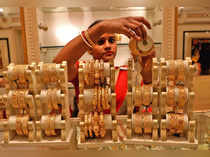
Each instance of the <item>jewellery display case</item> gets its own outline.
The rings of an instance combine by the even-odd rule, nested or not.
[[[67,73],[67,68],[66,61],[60,64],[50,63],[46,64],[41,62],[38,64],[33,63],[29,65],[16,65],[11,63],[6,69],[8,70],[3,73],[5,78],[7,81],[7,93],[1,96],[2,100],[5,105],[6,111],[6,120],[0,124],[0,125],[4,132],[3,139],[2,143],[12,145],[24,144],[25,145],[35,144],[35,145],[39,144],[43,145],[44,144],[48,145],[53,143],[57,144],[68,145],[72,134],[72,131],[69,120],[70,115],[69,110],[68,90]]]
[[[209,31],[209,23],[208,0],[203,3],[199,1],[182,1],[178,0],[166,2],[160,1],[150,1],[104,0],[99,3],[95,1],[62,1],[55,0],[49,5],[45,0],[38,4],[34,3],[34,7],[27,0],[22,0],[21,3],[9,0],[0,2],[4,6],[23,6],[21,30],[25,36],[25,42],[24,53],[15,52],[15,45],[20,45],[20,42],[15,43],[13,36],[9,35],[9,42],[11,54],[11,60],[4,56],[4,63],[5,67],[10,64],[2,75],[7,81],[5,91],[0,97],[0,150],[14,150],[13,146],[28,150],[28,146],[36,150],[53,150],[61,147],[68,151],[89,150],[174,150],[185,150],[210,149],[210,137],[209,104],[208,89],[210,80],[208,76],[202,77],[194,77],[195,68],[191,63],[191,57],[181,61],[183,44],[185,45],[185,54],[189,54],[189,40],[184,44],[182,31],[192,30],[196,24],[196,30],[204,29]],[[119,16],[129,16],[138,15],[149,19],[153,27],[152,30],[148,30],[149,34],[155,42],[160,44],[155,46],[158,53],[153,60],[152,86],[141,85],[137,80],[141,77],[134,74],[139,68],[132,59],[128,59],[128,88],[125,101],[127,113],[119,116],[116,112],[115,74],[114,63],[104,63],[100,61],[86,61],[79,64],[79,117],[71,117],[71,108],[73,102],[69,101],[67,69],[67,63],[56,64],[50,63],[56,54],[63,46],[54,47],[51,45],[64,45],[58,43],[58,36],[69,41],[78,30],[86,29],[88,24],[96,18],[102,19],[118,17]],[[193,23],[179,23],[178,21],[184,11],[188,11],[185,4],[200,4],[205,13],[200,13],[203,25],[197,22]],[[50,15],[51,8],[56,10],[58,4],[66,7],[58,7],[57,18]],[[47,30],[39,29],[40,25],[47,20]],[[118,44],[119,50],[127,51],[127,45]],[[38,17],[38,10],[49,10]],[[142,14],[135,12],[128,14],[131,9],[140,10]],[[64,33],[57,29],[70,30],[70,34]],[[193,21],[193,17],[183,16]],[[60,21],[63,14],[66,19]],[[127,63],[126,56],[122,63]],[[107,108],[110,112],[103,114]],[[37,7],[50,6],[43,9]],[[101,9],[100,15],[95,14]],[[198,19],[197,14],[191,14]],[[48,63],[39,63],[40,60]],[[0,43],[0,47],[6,49]],[[79,28],[74,30],[74,26]]]

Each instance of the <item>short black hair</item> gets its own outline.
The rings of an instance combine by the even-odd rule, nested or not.
[[[103,21],[104,20],[98,20],[94,21],[91,25],[89,25],[88,29],[99,23]]]

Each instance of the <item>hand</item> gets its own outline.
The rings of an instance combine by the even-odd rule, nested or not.
[[[130,38],[134,38],[137,40],[146,39],[147,33],[145,27],[145,26],[149,29],[151,29],[151,26],[149,22],[143,17],[125,17],[123,18],[119,18],[115,19],[105,20],[99,23],[99,26],[100,24],[102,29],[101,29],[103,33],[116,33],[123,34]]]
[[[150,67],[148,66],[153,63],[151,63],[153,57],[154,59],[155,55],[155,50],[153,47],[148,54],[147,56],[143,56],[137,55],[133,53],[131,53],[134,59],[135,60],[139,62],[143,68],[146,67]],[[139,55],[141,53],[140,51]]]

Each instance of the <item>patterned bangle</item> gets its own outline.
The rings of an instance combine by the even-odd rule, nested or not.
[[[93,48],[95,44],[91,39],[88,33],[88,31],[84,31],[85,36],[89,44],[90,44]]]
[[[94,45],[96,44],[91,44],[91,41],[93,43],[91,39],[90,41],[89,35],[88,37],[87,33],[84,33],[87,31],[82,31],[80,35],[83,41],[91,51],[93,47],[93,45]],[[89,38],[89,39],[88,40],[88,38]]]

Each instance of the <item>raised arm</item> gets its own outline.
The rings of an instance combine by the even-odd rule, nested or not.
[[[76,76],[77,75],[77,71],[75,67],[75,64],[77,60],[79,60],[82,55],[89,50],[90,50],[88,46],[86,45],[81,36],[82,35],[79,35],[65,45],[63,49],[57,54],[53,61],[53,62],[58,63],[60,63],[65,60],[68,64],[68,75],[69,81],[73,80]],[[92,40],[95,41],[99,37],[101,33],[100,32],[100,26],[95,26],[89,29],[88,30],[89,35],[90,35]]]
[[[141,17],[123,17],[125,18],[120,18],[114,19],[104,20],[87,30],[87,32],[89,35],[91,40],[95,43],[100,36],[105,33],[116,33],[123,34],[129,37],[130,38],[132,37],[138,40],[142,39],[140,38],[145,38],[147,34],[146,31],[145,26],[150,29],[151,29],[151,27],[149,23],[145,18]],[[83,40],[81,36],[79,35],[72,40],[68,43],[65,46],[57,55],[53,61],[53,62],[58,63],[60,63],[64,60],[68,62],[68,73],[69,81],[73,80],[76,77],[77,73],[75,66],[76,61],[88,50],[92,51],[90,49]]]

